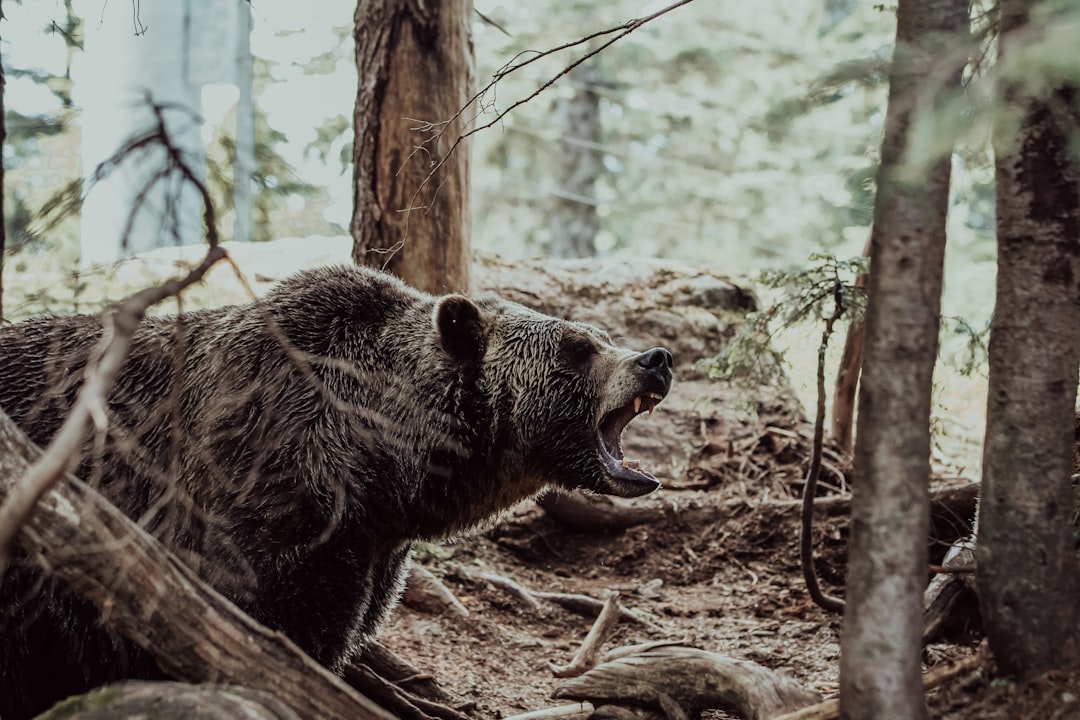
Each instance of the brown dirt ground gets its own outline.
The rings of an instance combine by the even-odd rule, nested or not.
[[[604,649],[660,639],[682,639],[685,644],[755,662],[790,675],[829,698],[837,694],[840,618],[815,606],[808,597],[799,567],[797,498],[808,451],[809,427],[762,417],[756,442],[741,442],[741,449],[704,447],[695,455],[688,489],[666,488],[659,494],[671,509],[660,521],[618,532],[591,532],[565,527],[531,502],[518,507],[489,531],[420,553],[417,561],[434,572],[468,609],[469,617],[425,612],[403,605],[396,610],[382,643],[432,675],[470,713],[481,718],[500,718],[565,703],[549,699],[558,684],[547,663],[568,664],[589,630],[593,619],[547,603],[539,613],[506,591],[474,577],[473,569],[504,575],[530,589],[585,594],[601,599],[618,590],[622,604],[650,620],[658,629],[622,622]],[[1028,685],[993,678],[990,668],[980,665],[928,693],[928,704],[932,718],[1080,718],[1080,672],[1050,674]],[[835,489],[823,489],[835,497],[818,511],[814,533],[818,572],[827,593],[842,595],[848,527],[848,508]],[[981,642],[975,610],[923,653],[926,668],[946,665],[976,653]],[[934,523],[936,537],[931,542],[932,561],[939,561],[944,548],[966,528],[961,518]],[[739,482],[737,469],[754,466],[756,482]]]

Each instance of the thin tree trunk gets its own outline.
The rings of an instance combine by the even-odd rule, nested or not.
[[[253,206],[251,185],[255,167],[255,116],[253,96],[253,59],[250,46],[252,19],[250,2],[241,2],[238,10],[237,45],[235,60],[235,68],[238,97],[236,109],[234,175],[233,189],[234,217],[233,240],[248,243],[252,237]]]
[[[1000,670],[1028,677],[1080,658],[1080,582],[1071,524],[1074,503],[1070,483],[1073,462],[1075,406],[1080,350],[1080,169],[1073,153],[1078,130],[1077,87],[1057,87],[1046,97],[1034,98],[1020,81],[1005,82],[1003,117],[995,136],[998,256],[997,297],[990,335],[987,422],[976,556],[978,594],[989,643]],[[1034,0],[1001,0],[1000,62],[1006,69],[1019,40],[1017,30],[1026,26]]]
[[[451,148],[464,129],[468,111],[458,116],[469,100],[474,76],[470,29],[473,11],[472,0],[429,2],[418,0],[359,0],[354,25],[359,83],[354,115],[354,206],[351,228],[354,262],[388,269],[416,287],[430,292],[467,291],[470,256],[469,175],[468,142],[463,142],[448,156]]]
[[[599,147],[601,136],[599,97],[595,87],[602,81],[598,55],[571,72],[569,79],[579,85],[571,96],[557,98],[552,107],[553,122],[563,135],[556,149],[556,169],[553,213],[550,221],[551,239],[549,255],[559,258],[591,257],[596,255],[595,238],[599,226],[595,195],[595,185],[601,169]]]
[[[948,150],[913,179],[911,167],[902,167],[908,144],[908,132],[915,110],[933,111],[920,105],[924,97],[946,97],[959,89],[960,67],[955,64],[943,73],[938,63],[956,51],[968,26],[968,0],[900,0],[897,13],[897,32],[875,210],[858,421],[849,562],[840,672],[841,718],[926,718],[921,678],[922,594],[927,582],[928,488],[930,445],[929,428],[932,376],[937,350],[950,162]]]
[[[860,319],[849,323],[845,338],[845,342],[834,389],[831,436],[845,456],[850,456],[853,448],[853,433],[856,393],[859,381],[863,355],[864,321]],[[867,274],[861,274],[856,277],[855,286],[859,288],[865,288],[867,283]],[[872,241],[869,237],[862,253],[864,257],[870,258]]]

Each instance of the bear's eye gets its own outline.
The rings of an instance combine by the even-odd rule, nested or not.
[[[584,372],[588,370],[597,351],[595,345],[588,339],[581,337],[569,337],[564,340],[562,351],[563,358],[567,365],[576,370]]]

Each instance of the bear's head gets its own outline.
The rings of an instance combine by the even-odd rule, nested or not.
[[[624,457],[621,434],[637,415],[650,411],[668,394],[673,378],[673,357],[664,347],[638,352],[616,347],[606,333],[588,324],[557,319],[490,295],[473,300],[455,294],[440,299],[435,306],[434,322],[439,344],[472,378],[493,409],[493,435],[509,446],[504,455],[508,471],[524,475],[538,486],[548,485],[568,490],[580,488],[603,494],[634,498],[658,490],[659,482],[636,461]]]

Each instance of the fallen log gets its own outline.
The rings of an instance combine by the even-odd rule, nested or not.
[[[644,524],[658,522],[671,513],[671,506],[660,501],[640,500],[633,501],[609,496],[589,495],[581,492],[567,493],[548,492],[535,501],[548,515],[565,524],[575,528],[594,531],[617,531]]]
[[[269,693],[248,688],[226,685],[192,685],[184,683],[131,681],[106,686],[58,704],[36,720],[127,720],[133,718],[154,718],[158,720],[234,720],[241,717],[247,720],[299,720],[299,716],[289,707]]]
[[[199,579],[192,570],[86,484],[71,475],[65,475],[40,500],[34,513],[21,528],[17,541],[32,561],[102,610],[107,625],[153,655],[163,671],[175,679],[193,683],[227,683],[272,693],[304,720],[356,718],[390,720],[391,715],[304,654],[290,639],[259,624]],[[0,410],[0,504],[40,451],[7,416]],[[79,553],[71,548],[115,548],[115,552]]]
[[[647,651],[612,660],[558,686],[551,697],[558,699],[586,700],[596,705],[634,705],[661,710],[672,720],[680,713],[692,718],[708,708],[737,712],[752,720],[764,720],[821,702],[820,694],[803,687],[794,680],[755,663],[688,647],[667,647]]]

